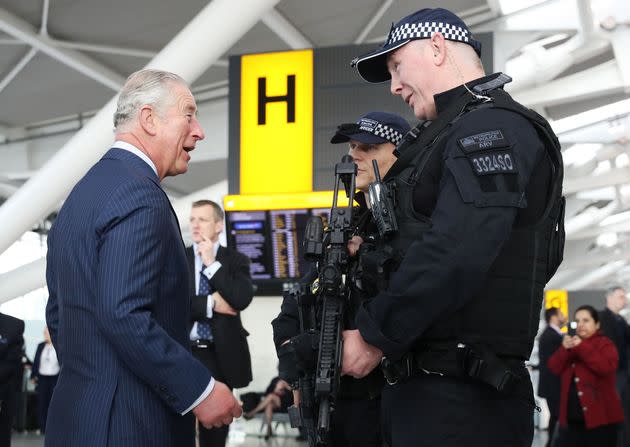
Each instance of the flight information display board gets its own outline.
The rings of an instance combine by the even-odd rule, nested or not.
[[[303,255],[303,241],[305,229],[309,218],[315,215],[321,216],[326,226],[330,209],[300,209],[253,211],[227,211],[226,216],[227,231],[226,232],[228,245],[249,257],[251,261],[250,270],[252,278],[257,287],[256,295],[279,295],[293,284],[308,270],[309,266]]]

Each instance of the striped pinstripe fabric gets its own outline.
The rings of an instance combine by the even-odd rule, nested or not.
[[[50,295],[46,311],[47,321],[62,367],[50,407],[46,435],[46,447],[128,447],[194,446],[193,415],[180,416],[204,391],[210,380],[208,370],[189,353],[187,329],[189,302],[184,298],[189,287],[186,257],[177,220],[155,174],[147,164],[131,152],[112,148],[74,188],[57,217],[48,238],[47,281]]]

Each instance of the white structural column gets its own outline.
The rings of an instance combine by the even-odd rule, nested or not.
[[[22,266],[10,272],[0,275],[0,304],[23,295],[46,285],[45,273],[46,269],[46,259],[42,258],[38,260]]]
[[[23,295],[46,285],[45,277],[46,263],[46,258],[41,258],[14,270],[0,275],[0,304]],[[213,200],[219,204],[228,191],[227,180],[225,180],[173,201],[173,208],[178,218],[182,232],[187,235],[189,231],[189,218],[192,202],[203,199]]]
[[[367,24],[363,26],[360,32],[355,39],[353,44],[362,44],[365,40],[374,27],[391,6],[394,0],[385,0],[371,16],[370,20]]]
[[[556,287],[569,290],[577,290],[585,288],[596,282],[604,279],[614,274],[626,265],[626,261],[617,261],[610,263],[608,263],[596,269],[592,270],[573,281],[569,281]]]
[[[49,161],[46,165],[0,208],[0,253],[5,251],[22,234],[63,200],[74,185],[103,154],[112,142],[112,118],[115,107],[115,96],[88,123],[85,127],[71,138]],[[190,82],[196,79],[255,24],[264,13],[280,0],[213,0],[159,53],[149,66],[174,71]],[[212,45],[203,45],[203,42],[212,42]]]
[[[275,33],[293,49],[301,49],[313,47],[312,43],[306,38],[303,33],[299,30],[282,14],[274,8],[272,8],[261,17],[261,21],[271,30]]]
[[[98,81],[114,90],[118,90],[122,85],[124,78],[103,65],[77,51],[57,48],[47,35],[40,34],[27,22],[13,15],[0,7],[0,30],[22,41],[27,43],[36,49],[80,72],[89,77]]]
[[[17,192],[18,188],[10,184],[6,183],[4,183],[0,181],[0,198],[7,198],[14,194],[16,192]]]

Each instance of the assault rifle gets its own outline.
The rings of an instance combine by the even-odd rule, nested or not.
[[[288,408],[292,427],[302,427],[306,432],[310,447],[322,447],[328,445],[331,415],[334,410],[339,386],[343,344],[342,334],[345,312],[350,290],[346,282],[349,260],[347,245],[353,233],[352,217],[357,167],[351,156],[345,154],[340,163],[335,164],[335,188],[328,226],[325,230],[321,217],[317,216],[311,217],[307,224],[304,243],[305,258],[316,263],[317,271],[317,278],[310,290],[305,290],[304,283],[297,294],[301,333],[319,337],[315,370],[300,377],[298,384],[300,395],[300,404]],[[343,183],[349,200],[347,208],[339,206],[338,197],[341,183]]]

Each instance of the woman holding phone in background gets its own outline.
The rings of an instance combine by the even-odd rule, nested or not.
[[[617,438],[618,425],[624,418],[619,396],[616,390],[616,372],[618,361],[618,353],[612,341],[600,333],[598,312],[591,306],[585,305],[578,308],[575,313],[576,335],[565,335],[562,345],[549,359],[548,366],[551,371],[561,377],[561,388],[559,421],[561,429],[560,434],[560,446],[580,446],[615,447]]]

